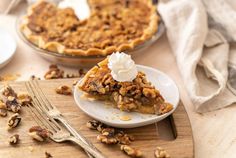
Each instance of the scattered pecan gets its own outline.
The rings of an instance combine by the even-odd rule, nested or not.
[[[64,86],[60,86],[57,88],[56,88],[55,92],[56,90],[56,93],[64,95],[71,95],[72,94],[72,90],[69,86],[63,85]]]
[[[57,79],[65,77],[62,75],[64,75],[64,71],[60,69],[59,69],[57,65],[51,65],[50,64],[49,69],[44,76],[45,79]]]
[[[7,99],[6,104],[7,110],[14,112],[15,112],[15,113],[20,111],[21,107],[21,106],[18,102],[16,97],[10,96],[8,96]]]
[[[96,120],[91,120],[93,121],[88,121],[86,124],[87,127],[94,130],[96,129],[97,130],[100,132],[102,132],[103,129],[107,127],[106,125]]]
[[[38,141],[42,141],[41,142],[46,140],[50,135],[50,131],[47,131],[49,130],[43,128],[39,126],[34,126],[30,128],[29,131],[29,135],[34,139]]]
[[[115,136],[115,137],[117,140],[119,144],[127,145],[131,144],[131,141],[134,141],[134,137],[130,135],[126,134],[122,131],[118,131]]]
[[[32,100],[31,96],[27,93],[18,93],[17,96],[18,102],[22,105],[30,104],[32,101]]]
[[[49,152],[45,152],[45,158],[53,158],[53,157]]]
[[[142,152],[139,150],[131,147],[127,145],[121,145],[120,149],[125,152],[125,153],[131,157],[142,157]]]
[[[11,86],[7,85],[5,85],[1,90],[2,95],[6,97],[13,96],[11,97],[16,97],[17,95]]]
[[[116,138],[115,137],[115,132],[114,128],[106,128],[102,130],[101,134],[97,136],[97,139],[103,143],[108,144],[116,144],[118,142]]]
[[[0,108],[0,116],[2,117],[6,117],[7,115],[7,110],[5,109]]]
[[[21,121],[21,116],[20,118],[18,113],[16,113],[10,117],[8,121],[8,125],[7,123],[8,127],[8,129],[11,129],[17,127]]]
[[[10,136],[8,142],[9,140],[9,144],[14,145],[18,143],[19,141],[19,135],[17,134],[13,134],[15,135]]]
[[[170,158],[170,156],[163,148],[159,147],[157,147],[154,154],[156,158]]]
[[[88,121],[86,124],[86,126],[90,129],[95,129],[93,130],[97,129],[97,128],[101,123],[99,121],[93,120],[92,121]]]

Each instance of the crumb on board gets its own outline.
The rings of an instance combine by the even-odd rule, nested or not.
[[[5,74],[1,76],[0,77],[0,81],[14,81],[18,79],[21,75],[19,74]]]

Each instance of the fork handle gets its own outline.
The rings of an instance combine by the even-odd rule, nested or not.
[[[88,152],[96,158],[107,158],[104,156],[99,152],[87,144],[82,141],[81,140],[81,139],[74,137],[70,137],[69,140],[77,144],[82,147],[82,148]]]
[[[91,147],[95,149],[93,150],[97,150],[96,151],[101,153],[95,146],[82,135],[71,126],[67,121],[68,120],[65,120],[62,116],[58,116],[53,118],[59,121],[70,131],[72,135],[79,139],[83,142],[90,146]],[[91,155],[87,155],[90,157],[91,158]]]

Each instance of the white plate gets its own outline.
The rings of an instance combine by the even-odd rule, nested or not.
[[[124,112],[117,109],[111,106],[107,105],[102,101],[90,101],[81,97],[81,95],[84,93],[78,89],[78,83],[74,91],[74,98],[77,104],[80,108],[80,109],[93,118],[106,124],[114,127],[123,128],[130,128],[142,126],[154,123],[159,121],[165,118],[174,112],[174,111],[178,105],[179,101],[179,92],[177,87],[173,80],[164,73],[160,71],[147,66],[137,65],[138,70],[144,72],[146,75],[148,80],[158,89],[159,89],[162,95],[165,99],[166,101],[170,103],[174,106],[173,110],[161,116],[148,114],[143,114],[135,112]],[[132,119],[128,121],[122,121],[120,118],[124,116],[128,116]]]
[[[16,50],[16,42],[14,38],[5,30],[1,28],[0,29],[0,68],[4,67],[12,58]]]

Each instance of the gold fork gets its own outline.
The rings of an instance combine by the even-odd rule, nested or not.
[[[52,133],[50,136],[50,137],[53,141],[58,142],[71,141],[78,144],[79,145],[86,151],[89,153],[88,157],[105,158],[95,147],[89,145],[92,143],[90,143],[88,144],[78,137],[74,136],[73,133],[72,133],[67,130],[66,130],[54,120],[54,118],[49,115],[48,114],[42,107],[43,105],[38,98],[37,96],[36,98],[35,90],[32,89],[32,87],[31,83],[27,82],[25,84],[28,91],[32,97],[32,104],[27,105],[27,106],[30,110],[30,112],[36,117],[34,117],[36,122],[40,125],[47,129]],[[67,129],[69,128],[65,126]],[[81,134],[79,134],[80,136],[81,138]]]

